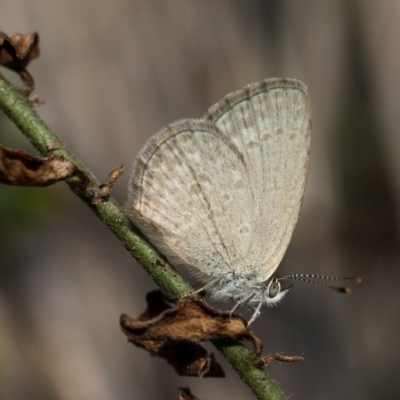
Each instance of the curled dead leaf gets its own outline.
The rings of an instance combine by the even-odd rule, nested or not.
[[[117,179],[125,169],[123,166],[114,169],[109,175],[109,181],[105,184],[95,187],[89,187],[89,180],[88,176],[72,163],[64,157],[60,155],[55,155],[47,157],[41,157],[32,155],[21,150],[6,148],[0,145],[0,183],[12,185],[31,187],[41,187],[48,186],[76,175],[79,179],[80,183],[77,189],[80,194],[89,199],[92,204],[97,204],[102,201],[105,197],[109,197],[112,187]]]
[[[17,34],[9,36],[2,32],[0,32],[0,65],[1,65],[19,74],[24,83],[29,94],[33,92],[34,88],[34,79],[27,70],[28,64],[33,60],[38,57],[40,52],[39,47],[39,35],[35,33],[27,35]]]
[[[127,337],[130,342],[146,350],[151,354],[165,359],[169,364],[173,366],[178,374],[182,376],[201,377],[224,377],[225,375],[222,369],[215,359],[213,354],[209,354],[203,347],[196,343],[185,340],[178,339],[173,332],[175,330],[172,322],[173,316],[168,314],[173,310],[162,298],[161,292],[158,291],[149,293],[147,297],[148,309],[136,319],[134,319],[123,313],[120,318],[120,325],[123,332]]]
[[[0,145],[0,183],[11,185],[38,187],[47,186],[70,177],[76,173],[76,166],[62,156],[38,157],[20,150],[6,148]]]
[[[120,319],[121,329],[132,343],[147,350],[153,355],[165,358],[169,363],[173,365],[179,374],[189,376],[214,376],[216,370],[212,367],[217,364],[212,356],[208,356],[206,352],[198,343],[206,341],[223,339],[244,340],[251,340],[255,349],[255,353],[260,354],[262,350],[262,345],[260,340],[254,336],[248,328],[247,323],[242,317],[214,309],[195,297],[185,297],[176,306],[172,307],[165,303],[160,292],[150,292],[147,297],[148,309],[135,320],[124,313]]]

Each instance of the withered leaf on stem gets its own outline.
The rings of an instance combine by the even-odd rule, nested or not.
[[[29,94],[33,92],[34,88],[34,79],[26,69],[28,64],[33,60],[39,56],[39,35],[35,33],[27,35],[17,34],[9,36],[0,31],[0,65],[14,71],[19,74],[24,83]]]
[[[176,306],[172,307],[165,303],[160,292],[150,292],[147,297],[148,309],[136,319],[123,314],[120,319],[121,328],[130,342],[149,351],[151,354],[166,358],[169,363],[173,365],[179,374],[189,376],[216,376],[211,374],[215,362],[198,343],[211,340],[226,339],[242,340],[246,339],[252,341],[255,351],[259,355],[262,350],[261,341],[255,337],[248,328],[246,322],[242,317],[214,309],[195,297],[187,297],[181,300]]]
[[[122,314],[120,318],[120,325],[123,332],[127,337],[130,342],[146,350],[151,354],[165,359],[169,364],[173,366],[178,374],[182,376],[201,377],[224,377],[225,375],[221,367],[216,361],[213,354],[209,354],[203,347],[196,343],[176,337],[170,330],[172,326],[169,312],[175,312],[168,304],[164,302],[161,292],[156,291],[148,294],[147,297],[148,309],[135,320],[127,315]],[[166,321],[164,318],[167,312]]]
[[[80,180],[80,184],[77,189],[79,193],[88,199],[93,204],[97,204],[105,198],[110,196],[110,192],[116,180],[124,170],[123,166],[114,169],[109,175],[109,179],[108,183],[95,187],[89,187],[89,180],[88,176],[72,163],[62,156],[57,155],[46,157],[38,157],[17,149],[9,149],[0,145],[0,183],[11,185],[15,185],[29,187],[39,187],[48,186],[76,175]]]
[[[64,180],[76,173],[76,168],[72,163],[61,156],[39,157],[30,154],[20,150],[6,148],[0,145],[0,183],[11,185],[27,186],[32,187],[40,187],[47,186],[59,181]]]

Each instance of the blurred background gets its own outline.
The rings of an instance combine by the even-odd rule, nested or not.
[[[313,141],[307,189],[300,219],[280,273],[313,273],[340,276],[362,276],[363,282],[348,296],[299,283],[279,308],[265,309],[252,328],[265,344],[265,353],[282,352],[287,355],[302,355],[307,359],[301,364],[271,364],[267,370],[291,399],[399,399],[396,377],[399,369],[399,296],[400,116],[400,51],[400,1],[295,0],[243,1],[145,0],[71,0],[65,2],[46,0],[1,0],[0,27],[6,34],[40,32],[41,55],[29,68],[36,81],[36,93],[46,103],[37,109],[40,115],[81,160],[104,182],[110,170],[123,162],[128,169],[115,186],[113,194],[122,205],[126,199],[129,170],[134,157],[149,136],[176,119],[201,116],[227,93],[272,76],[300,78],[309,87],[313,111]],[[127,343],[117,323],[121,311],[136,317],[145,307],[145,294],[156,286],[92,212],[63,183],[42,190],[0,186],[0,399],[177,399],[177,387],[189,386],[200,399],[250,399],[254,396],[222,359],[228,378],[204,380],[178,377],[166,363]],[[0,140],[3,145],[33,151],[31,146],[4,116],[0,113]],[[21,87],[20,80],[4,70],[0,71]]]

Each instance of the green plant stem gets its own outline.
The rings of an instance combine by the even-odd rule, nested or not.
[[[172,301],[177,301],[183,296],[187,295],[193,291],[192,287],[187,283],[165,259],[140,233],[126,216],[114,199],[110,198],[96,205],[91,204],[89,200],[82,195],[78,189],[79,179],[71,178],[66,181],[70,187],[97,215],[110,229],[135,259],[141,264],[164,294]],[[63,156],[74,164],[84,173],[88,176],[91,186],[97,187],[100,183],[90,171],[72,154],[55,134],[49,128],[38,115],[22,92],[16,89],[5,79],[0,74],[0,106],[5,113],[18,127],[42,156],[47,156],[55,154]],[[285,398],[281,390],[262,369],[256,366],[249,350],[239,342],[228,340],[219,340],[212,343],[225,357],[243,380],[260,400],[280,400]]]

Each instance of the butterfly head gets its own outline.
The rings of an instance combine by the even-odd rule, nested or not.
[[[265,289],[263,292],[263,302],[267,304],[267,306],[272,307],[279,304],[285,296],[294,285],[294,284],[290,285],[287,289],[282,289],[282,287],[278,277],[274,277],[265,283]]]

